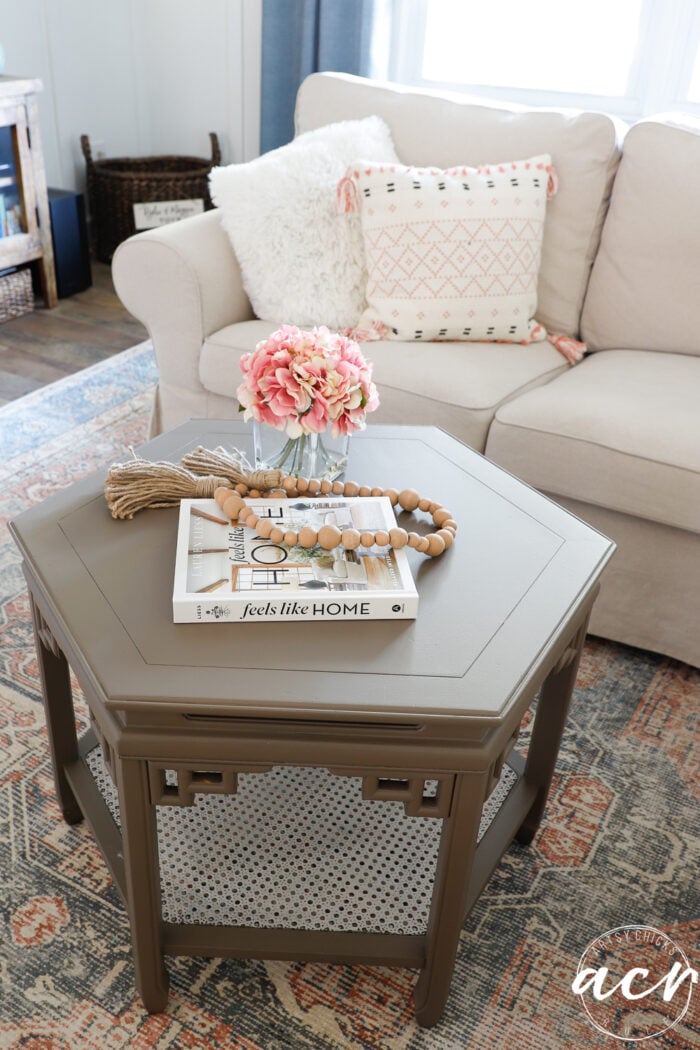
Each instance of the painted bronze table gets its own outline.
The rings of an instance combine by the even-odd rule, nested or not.
[[[88,819],[129,912],[137,987],[149,1011],[162,1011],[169,995],[164,956],[181,954],[399,965],[421,969],[415,989],[416,1019],[426,1027],[439,1020],[447,997],[463,921],[511,841],[530,842],[543,813],[598,579],[613,550],[613,543],[435,427],[372,427],[352,439],[347,477],[372,485],[411,487],[449,506],[460,525],[455,545],[435,561],[410,552],[421,601],[417,621],[173,624],[171,610],[177,510],[146,510],[130,522],[112,521],[102,496],[103,474],[87,478],[20,516],[12,525],[29,587],[58,797],[68,823]],[[146,458],[175,460],[196,445],[251,448],[248,431],[240,422],[189,422],[143,447]],[[93,729],[77,740],[68,666],[72,667],[88,702]],[[526,759],[511,749],[524,715],[539,692],[539,703]]]

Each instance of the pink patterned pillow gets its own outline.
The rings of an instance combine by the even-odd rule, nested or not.
[[[367,300],[369,306],[356,326],[390,339],[531,342],[546,338],[546,329],[535,320],[538,276],[547,199],[556,191],[556,179],[549,154],[530,159],[476,168],[429,169],[360,161],[350,167],[338,187],[339,206],[349,212],[360,208],[368,273]]]

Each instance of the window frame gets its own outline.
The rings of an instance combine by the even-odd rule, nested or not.
[[[392,80],[419,88],[460,93],[531,106],[582,109],[608,112],[631,124],[649,115],[671,111],[684,112],[696,117],[700,116],[700,100],[692,103],[687,97],[696,60],[700,63],[700,4],[695,0],[644,0],[641,8],[638,44],[630,68],[625,95],[616,96],[487,85],[476,83],[428,80],[422,76],[421,69],[428,2],[439,3],[447,10],[449,3],[462,4],[469,0],[393,0],[393,9],[388,76]]]

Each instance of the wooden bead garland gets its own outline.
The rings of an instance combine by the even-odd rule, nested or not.
[[[351,497],[386,496],[394,507],[398,505],[407,512],[423,511],[431,514],[436,530],[425,536],[398,527],[380,530],[375,533],[348,528],[342,531],[333,525],[324,525],[318,531],[307,525],[298,530],[277,528],[267,519],[259,519],[252,508],[245,504],[244,497],[261,498],[261,492],[238,482],[234,488],[218,487],[214,492],[214,498],[226,516],[232,521],[252,529],[262,538],[292,546],[311,548],[317,545],[330,552],[340,546],[347,550],[376,545],[400,549],[407,546],[435,558],[451,546],[458,528],[450,512],[438,503],[422,497],[413,489],[405,489],[400,492],[392,488],[360,486],[355,483],[287,476],[282,478],[279,489],[266,491],[265,496],[280,498],[295,498],[301,495],[333,495]]]

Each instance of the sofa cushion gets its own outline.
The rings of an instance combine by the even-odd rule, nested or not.
[[[222,214],[222,225],[230,239],[241,268],[244,286],[257,316],[269,320],[284,316],[287,322],[301,326],[326,325],[333,329],[355,325],[365,307],[366,276],[363,243],[359,217],[339,214],[336,203],[336,188],[348,165],[358,156],[389,162],[397,160],[386,124],[377,116],[341,122],[301,135],[289,144],[246,163],[214,168],[210,176],[211,195]]]
[[[612,350],[589,356],[576,368],[498,409],[489,432],[486,453],[493,460],[542,491],[619,511],[663,524],[700,533],[700,414],[697,407],[700,384],[700,357],[640,351]]]
[[[380,409],[372,415],[371,422],[427,423],[444,426],[480,450],[484,447],[488,427],[498,405],[535,385],[548,382],[568,368],[559,352],[547,341],[526,346],[482,343],[406,343],[381,340],[363,345],[363,354],[374,364],[373,378],[379,389]],[[254,319],[228,326],[213,334],[204,342],[200,359],[200,378],[204,387],[213,393],[234,398],[242,377],[238,362],[242,354],[251,350],[278,325]],[[394,410],[389,417],[382,409],[389,405],[400,405],[404,414],[398,418]]]
[[[377,114],[389,125],[398,156],[403,164],[447,168],[465,164],[476,166],[549,152],[559,177],[559,191],[548,207],[538,288],[538,319],[550,332],[578,336],[580,313],[618,160],[622,126],[603,114],[561,110],[527,110],[456,95],[449,96],[390,85],[344,74],[320,73],[307,77],[298,91],[296,114],[297,133],[339,120]]]
[[[625,348],[658,350],[700,355],[700,298],[697,275],[700,270],[700,193],[697,186],[700,167],[700,123],[692,129],[652,120],[634,125],[625,139],[623,156],[613,189],[611,202],[582,315],[583,334],[591,349]]]
[[[548,196],[554,194],[555,180],[548,154],[530,159],[481,168],[429,169],[364,161],[349,167],[340,193],[346,197],[346,210],[361,210],[368,278],[367,293],[368,308],[358,326],[379,324],[385,338],[401,340],[435,340],[533,342],[546,338],[545,328],[534,319],[544,223]]]

